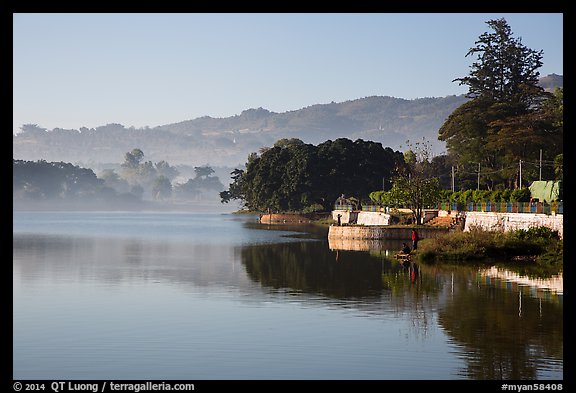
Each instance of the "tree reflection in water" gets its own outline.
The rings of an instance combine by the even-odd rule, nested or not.
[[[305,292],[316,292],[333,298],[370,297],[378,296],[382,288],[382,283],[380,276],[382,269],[381,262],[367,254],[357,254],[350,252],[327,252],[326,242],[308,241],[267,245],[262,245],[243,247],[241,251],[242,261],[250,278],[266,287],[277,288],[290,288],[294,290]]]
[[[403,264],[388,257],[390,253],[384,250],[368,252],[364,251],[330,250],[326,241],[303,241],[268,245],[245,246],[241,250],[241,260],[250,278],[264,287],[276,289],[288,289],[303,293],[312,293],[342,300],[334,303],[346,307],[356,307],[371,314],[391,312],[410,316],[414,331],[425,335],[429,323],[437,323],[449,337],[454,349],[466,363],[461,373],[464,378],[485,380],[504,379],[538,379],[548,370],[556,374],[563,368],[563,314],[562,303],[531,296],[522,296],[522,291],[512,291],[508,286],[489,286],[479,280],[477,267],[422,265],[408,262]]]

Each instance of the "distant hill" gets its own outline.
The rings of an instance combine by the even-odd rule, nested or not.
[[[316,144],[331,139],[346,137],[354,140],[358,138],[380,142],[396,150],[408,140],[415,141],[425,137],[433,143],[438,151],[443,150],[444,146],[437,139],[437,132],[444,119],[456,108],[467,100],[462,96],[451,96],[440,98],[424,98],[413,100],[379,96],[373,96],[339,103],[319,104],[288,112],[277,113],[261,108],[244,110],[240,115],[226,118],[217,118],[205,117],[162,126],[158,128],[172,133],[212,141],[217,148],[224,148],[255,151],[262,146],[269,146],[281,138],[299,138],[308,143]]]
[[[546,91],[553,92],[556,87],[560,87],[563,88],[563,76],[561,75],[554,74],[550,74],[548,75],[540,78],[539,83]]]
[[[235,167],[244,164],[248,155],[272,144],[280,138],[298,138],[307,143],[317,144],[328,140],[342,137],[375,141],[395,150],[402,150],[407,141],[416,142],[425,138],[431,145],[434,153],[439,154],[445,152],[445,144],[437,139],[439,129],[448,115],[469,99],[463,95],[455,96],[422,98],[410,100],[385,96],[372,96],[339,103],[320,104],[278,114],[262,108],[248,109],[237,115],[224,118],[203,117],[150,128],[126,128],[120,124],[110,124],[92,129],[71,130],[55,129],[50,131],[32,127],[13,137],[13,159],[61,161],[93,167],[102,163],[118,163],[123,161],[125,153],[137,147],[144,151],[146,159],[155,162],[164,160],[173,165],[203,165]],[[550,89],[562,84],[562,76],[553,74],[542,78],[542,85]]]
[[[374,96],[339,103],[321,104],[283,113],[274,113],[262,108],[248,109],[238,115],[225,118],[204,117],[151,128],[127,128],[120,124],[110,124],[92,129],[76,130],[29,128],[13,137],[13,158],[24,160],[62,161],[93,166],[97,163],[117,163],[123,161],[125,153],[137,147],[144,151],[146,158],[155,162],[164,160],[172,164],[227,166],[242,165],[250,153],[271,145],[277,140],[283,138],[299,138],[308,143],[318,144],[327,140],[343,137],[376,141],[397,151],[408,140],[415,142],[424,137],[432,143],[435,151],[440,152],[444,150],[443,142],[437,140],[438,129],[449,114],[468,99],[463,96],[454,96],[408,100],[392,97]]]

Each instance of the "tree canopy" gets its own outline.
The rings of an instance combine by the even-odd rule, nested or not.
[[[366,199],[370,192],[382,185],[383,178],[390,178],[393,170],[403,159],[401,153],[390,148],[383,148],[381,143],[359,140],[354,141],[344,138],[333,140],[329,140],[318,145],[306,144],[297,139],[284,139],[275,143],[273,147],[262,150],[260,154],[252,153],[248,158],[245,171],[238,169],[231,173],[233,181],[228,190],[221,193],[222,202],[226,203],[232,199],[241,200],[248,209],[256,211],[272,210],[277,211],[300,211],[315,205],[321,205],[323,209],[330,210],[336,199],[343,194]]]
[[[547,92],[538,84],[539,74],[538,69],[542,64],[542,51],[535,51],[524,46],[520,39],[514,38],[510,27],[504,18],[486,22],[493,32],[482,34],[465,56],[478,55],[468,76],[453,80],[469,86],[468,97],[473,98],[459,107],[450,114],[440,128],[438,139],[446,142],[449,160],[455,164],[457,176],[479,175],[483,187],[490,189],[498,187],[521,188],[529,178],[538,179],[535,175],[541,173],[546,179],[554,179],[555,163],[562,162],[556,158],[563,151],[563,90],[559,89],[553,94]]]
[[[477,59],[472,65],[469,75],[455,80],[470,87],[467,96],[474,98],[486,98],[499,102],[509,103],[527,108],[534,104],[545,90],[539,85],[539,74],[538,70],[542,65],[543,51],[532,50],[523,45],[521,38],[514,38],[511,28],[505,19],[488,20],[486,23],[494,32],[484,32],[475,43],[475,47],[470,48],[466,56],[477,55]]]

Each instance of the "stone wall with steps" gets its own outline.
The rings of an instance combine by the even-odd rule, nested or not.
[[[561,239],[563,235],[563,215],[550,215],[533,213],[507,213],[485,212],[459,212],[457,217],[454,213],[448,214],[444,213],[425,224],[418,227],[418,232],[424,234],[420,237],[433,237],[432,234],[441,232],[430,232],[430,236],[423,235],[429,230],[433,231],[443,229],[447,231],[452,228],[461,220],[461,224],[464,231],[469,231],[475,227],[487,230],[501,230],[505,232],[521,229],[528,229],[532,227],[547,227],[558,232]],[[330,229],[328,237],[352,239],[404,239],[409,238],[410,228],[385,228],[388,224],[386,214],[375,212],[356,212],[334,211],[332,215],[342,214],[341,221],[345,225],[350,217],[354,217],[358,221],[362,215],[362,222],[370,224],[335,227],[344,229]],[[372,219],[364,218],[372,215]]]

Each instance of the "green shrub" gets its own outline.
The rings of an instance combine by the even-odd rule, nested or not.
[[[312,204],[312,205],[305,207],[302,212],[306,214],[310,213],[321,212],[325,210],[323,206],[320,204]]]
[[[419,245],[417,254],[420,261],[429,263],[441,260],[454,262],[473,261],[486,261],[492,259],[504,261],[516,256],[531,257],[538,265],[542,265],[553,270],[561,269],[563,265],[563,255],[562,242],[559,238],[558,232],[544,227],[536,227],[525,230],[520,230],[504,233],[500,231],[487,231],[477,227],[473,227],[467,232],[452,232],[436,238],[424,239]]]
[[[510,201],[515,202],[527,202],[531,199],[531,194],[530,189],[526,188],[521,188],[523,189],[516,189],[512,191],[510,197]]]

